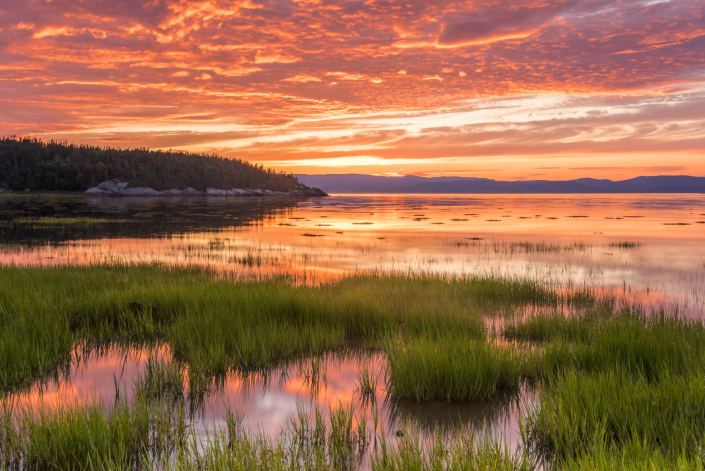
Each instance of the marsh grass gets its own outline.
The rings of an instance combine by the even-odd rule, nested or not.
[[[705,370],[705,327],[702,322],[662,315],[647,315],[641,312],[624,309],[610,316],[605,310],[591,311],[570,317],[552,314],[536,314],[521,322],[508,325],[505,329],[505,336],[513,340],[539,342],[542,348],[535,354],[541,356],[531,364],[536,376],[549,377],[565,369],[585,371],[607,371],[618,366],[623,373],[656,381],[664,371],[680,375],[697,374]]]
[[[616,311],[614,301],[585,289],[558,295],[550,286],[530,282],[490,278],[450,279],[427,277],[359,276],[320,286],[294,286],[284,281],[238,282],[198,269],[169,269],[156,265],[34,268],[0,267],[0,391],[4,394],[67,368],[78,345],[95,346],[116,343],[169,346],[170,360],[149,359],[144,375],[135,382],[133,403],[62,406],[50,411],[14,411],[11,396],[0,401],[5,409],[0,418],[0,454],[5,464],[32,464],[29,469],[129,469],[139,462],[177,469],[264,469],[353,470],[368,458],[372,470],[530,469],[527,456],[541,456],[552,469],[702,469],[705,426],[705,328],[701,322],[624,308]],[[214,431],[204,449],[195,438],[186,439],[185,399],[205,395],[229,374],[255,375],[285,361],[350,346],[383,348],[387,359],[386,390],[392,399],[481,401],[518,390],[525,381],[535,381],[539,401],[521,417],[524,450],[514,455],[493,442],[479,442],[473,435],[437,436],[435,443],[422,442],[409,424],[403,437],[387,437],[375,418],[373,429],[352,405],[331,408],[327,414],[302,412],[276,437],[244,431],[241,416],[228,415],[228,431]],[[360,396],[375,397],[379,378],[364,367],[357,376]],[[327,375],[321,363],[313,359],[305,375],[312,391]],[[485,326],[492,317],[500,323],[500,333]]]
[[[156,265],[112,265],[87,267],[26,268],[2,267],[0,273],[0,391],[7,391],[45,377],[68,362],[73,345],[84,343],[99,345],[117,342],[145,343],[160,340],[169,345],[176,360],[189,364],[188,376],[191,384],[205,383],[232,370],[257,370],[298,355],[313,355],[357,341],[364,345],[381,346],[384,339],[400,331],[410,338],[423,337],[434,338],[452,333],[470,338],[484,338],[483,316],[520,309],[533,304],[556,304],[560,298],[549,288],[533,282],[487,278],[457,279],[368,276],[353,277],[332,284],[313,287],[295,287],[284,281],[250,282],[235,283],[200,269],[169,269]]]
[[[145,373],[135,380],[134,389],[135,396],[142,396],[150,400],[170,400],[176,402],[184,399],[185,385],[185,366],[176,362],[149,358],[146,364]]]
[[[633,377],[616,366],[609,370],[587,374],[569,370],[547,380],[539,392],[540,405],[528,414],[523,424],[529,444],[540,452],[562,460],[585,457],[595,450],[605,449],[623,451],[633,444],[641,444],[643,448],[662,454],[664,458],[676,461],[684,456],[690,459],[700,456],[705,430],[705,390],[701,376],[683,376],[664,371],[656,382],[642,377]]]
[[[385,447],[371,458],[371,470],[376,471],[420,471],[433,470],[462,471],[468,470],[479,471],[528,471],[533,469],[531,462],[519,452],[510,452],[502,445],[488,439],[477,439],[474,434],[465,430],[458,430],[449,438],[439,433],[431,444],[422,443],[418,435],[413,429],[409,436],[399,441],[396,447]]]
[[[108,409],[103,403],[80,403],[47,408],[13,410],[12,403],[5,402],[0,417],[0,453],[3,469],[53,470],[58,469],[111,469],[124,470],[133,469],[150,457],[167,454],[185,442],[186,435],[185,416],[174,412],[171,407],[158,402],[149,401],[141,395],[132,403],[120,401]]]
[[[521,359],[516,349],[483,340],[473,340],[463,336],[455,336],[435,339],[424,338],[412,339],[407,341],[397,338],[388,340],[385,346],[387,356],[389,380],[389,389],[395,397],[410,398],[420,401],[440,400],[449,401],[481,401],[491,398],[501,391],[517,390],[520,384],[523,367]]]
[[[596,309],[568,317],[554,314],[536,314],[505,327],[504,335],[509,339],[534,343],[535,349],[525,376],[540,379],[538,391],[539,401],[525,412],[522,424],[525,442],[530,449],[550,460],[556,469],[676,469],[702,469],[705,431],[705,387],[702,380],[705,369],[705,328],[701,322],[673,316],[651,315],[628,309],[612,313],[606,309]]]
[[[373,371],[366,367],[363,367],[357,374],[357,388],[363,398],[370,400],[374,400],[376,396],[377,388],[377,377]]]

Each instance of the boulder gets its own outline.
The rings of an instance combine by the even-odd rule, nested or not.
[[[108,192],[98,187],[92,187],[94,188],[90,188],[83,193],[86,195],[94,195],[92,196],[100,195],[104,195],[108,194]]]
[[[247,196],[247,191],[243,189],[235,188],[234,188],[230,191],[232,192],[234,196],[239,196],[239,197],[243,196]]]
[[[110,181],[105,181],[101,183],[97,186],[97,188],[105,191],[118,191],[117,184],[121,182],[114,180],[108,180]]]
[[[320,197],[324,197],[329,196],[327,193],[317,188],[307,188],[305,191],[306,196]]]
[[[227,194],[226,190],[207,188],[206,191],[206,195],[209,196],[227,196]]]
[[[4,188],[0,188],[0,194],[5,193],[7,190]]]
[[[273,196],[276,194],[272,191],[267,189],[265,190],[264,191],[264,195],[267,196]]]
[[[167,190],[163,193],[165,193],[172,196],[179,196],[184,194],[184,191],[176,189],[169,189],[171,190]]]

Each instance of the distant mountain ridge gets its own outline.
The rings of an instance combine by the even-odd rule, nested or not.
[[[416,176],[390,177],[355,174],[300,175],[293,175],[304,185],[318,188],[329,193],[360,193],[463,194],[558,194],[581,193],[705,193],[705,177],[685,176],[643,176],[621,181],[586,178],[563,181],[534,180],[520,181],[500,181],[483,178],[459,177],[420,177]]]

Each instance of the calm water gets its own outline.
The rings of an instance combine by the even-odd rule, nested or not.
[[[198,264],[244,277],[288,276],[296,282],[314,283],[363,272],[435,273],[456,275],[483,274],[539,279],[563,286],[591,286],[654,309],[667,308],[699,317],[705,310],[705,195],[605,195],[371,196],[342,196],[310,200],[200,199],[0,199],[0,263],[24,265],[83,264],[107,261],[158,262],[174,265]],[[48,217],[63,219],[71,217],[95,218],[99,223],[41,223]]]
[[[284,276],[296,283],[319,283],[365,272],[432,273],[447,275],[495,275],[543,280],[565,289],[587,286],[649,309],[675,310],[696,318],[705,315],[705,195],[417,196],[345,196],[309,200],[265,199],[0,199],[0,264],[27,265],[87,264],[106,261],[159,262],[170,265],[203,265],[242,279]],[[192,415],[192,426],[199,433],[223,423],[226,408],[245,412],[245,426],[273,435],[278,434],[300,407],[311,408],[354,404],[370,423],[377,414],[386,431],[395,431],[408,419],[430,433],[437,428],[463,424],[505,440],[512,447],[519,443],[517,419],[521,405],[532,401],[528,392],[480,404],[421,404],[389,401],[384,390],[385,359],[378,351],[352,354],[331,354],[316,360],[323,373],[311,381],[312,359],[301,359],[275,368],[268,374],[244,378],[234,375]],[[168,356],[168,349],[153,351],[115,349],[85,358],[78,354],[69,374],[15,397],[26,405],[63,403],[100,397],[112,401],[116,385],[128,391],[136,377],[143,372],[148,355]],[[374,401],[363,401],[358,391],[357,373],[365,367],[374,371],[380,385]]]
[[[192,431],[206,441],[209,433],[224,428],[228,410],[243,414],[243,426],[274,438],[288,427],[300,409],[312,416],[316,409],[327,419],[330,407],[354,408],[356,421],[364,416],[371,436],[382,431],[393,443],[396,430],[409,430],[410,423],[424,437],[434,437],[438,430],[449,433],[461,426],[470,428],[479,434],[490,434],[505,441],[508,446],[515,448],[520,444],[518,420],[521,407],[533,400],[534,394],[525,389],[519,394],[506,395],[489,401],[472,403],[418,402],[407,400],[390,400],[385,389],[386,380],[385,359],[381,351],[358,351],[331,352],[314,360],[307,358],[294,359],[267,372],[242,375],[230,374],[221,385],[215,387],[204,399],[190,402],[187,393],[186,398],[190,413],[188,420]],[[144,374],[149,359],[166,360],[170,357],[168,348],[128,349],[114,347],[98,353],[74,352],[70,370],[43,384],[39,384],[12,397],[17,409],[43,407],[86,402],[101,398],[107,406],[111,405],[119,389],[120,397],[131,399],[135,380]],[[368,370],[378,382],[374,397],[362,395],[359,388],[359,371]],[[379,425],[374,429],[375,417]]]

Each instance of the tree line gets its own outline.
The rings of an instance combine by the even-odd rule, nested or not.
[[[27,189],[34,191],[63,191],[70,192],[83,191],[105,181],[113,179],[130,182],[131,186],[151,187],[156,190],[194,188],[202,191],[208,188],[230,189],[235,188],[268,189],[275,191],[288,191],[304,188],[293,176],[235,159],[229,159],[213,154],[198,154],[185,152],[152,150],[145,148],[123,149],[71,144],[52,141],[46,142],[33,138],[0,138],[0,187],[20,191]]]

